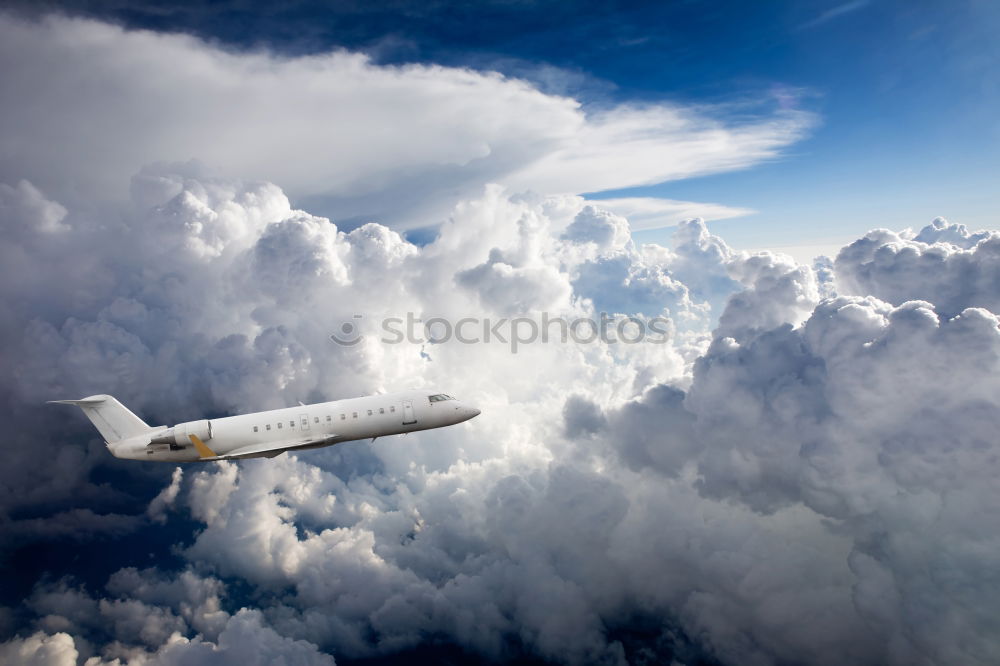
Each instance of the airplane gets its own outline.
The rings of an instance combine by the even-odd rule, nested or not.
[[[186,422],[171,426],[149,426],[112,396],[100,394],[77,400],[55,400],[48,403],[78,405],[103,437],[112,455],[123,459],[174,462],[212,461],[261,457],[272,458],[286,451],[319,448],[347,441],[367,439],[443,427],[466,421],[480,414],[480,410],[447,394],[427,391],[406,391],[313,404],[235,416]]]

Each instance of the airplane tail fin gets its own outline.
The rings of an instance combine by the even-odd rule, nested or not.
[[[79,400],[57,400],[48,402],[54,404],[69,404],[79,406],[108,443],[112,444],[130,437],[152,431],[149,426],[112,396],[108,395],[95,395]]]

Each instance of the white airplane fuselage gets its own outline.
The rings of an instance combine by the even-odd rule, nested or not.
[[[82,400],[54,401],[79,405],[105,438],[110,452],[119,458],[173,462],[201,461],[275,456],[286,451],[323,447],[347,441],[376,438],[457,424],[477,416],[479,410],[446,394],[424,390],[392,393],[320,403],[227,417],[186,422],[171,426],[149,427],[111,396],[97,395]]]

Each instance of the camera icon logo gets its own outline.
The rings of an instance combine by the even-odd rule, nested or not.
[[[346,321],[339,326],[339,331],[330,335],[329,338],[339,345],[348,347],[353,346],[361,342],[363,336],[360,331],[360,327],[352,321]],[[360,320],[363,315],[356,314],[351,318]]]

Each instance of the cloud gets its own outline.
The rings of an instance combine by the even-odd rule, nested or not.
[[[74,211],[72,228],[43,244],[15,238],[5,247],[33,266],[49,266],[49,271],[32,273],[28,298],[11,296],[2,335],[12,351],[1,360],[12,381],[4,387],[22,407],[18,445],[10,461],[10,494],[6,506],[79,493],[113,492],[86,483],[90,460],[103,461],[107,454],[97,441],[89,452],[70,442],[77,432],[90,433],[85,422],[65,411],[54,421],[42,401],[103,391],[116,394],[152,424],[199,416],[208,405],[218,412],[258,409],[300,400],[397,387],[423,374],[427,383],[452,381],[449,367],[431,371],[413,346],[387,347],[372,339],[355,350],[334,346],[328,335],[355,314],[485,316],[505,315],[523,308],[547,308],[554,314],[585,314],[571,286],[577,268],[629,245],[627,223],[574,197],[534,198],[512,197],[499,188],[488,188],[479,199],[457,207],[438,241],[420,250],[384,226],[370,224],[345,234],[327,219],[292,210],[284,193],[273,185],[219,179],[194,164],[146,168],[132,180],[129,218],[115,226]],[[632,249],[620,269],[658,276],[621,287],[659,312],[673,297],[647,288],[669,278],[664,270],[645,266]],[[454,362],[509,362],[508,346],[479,349],[454,345],[434,349],[435,359],[444,354]],[[641,372],[667,377],[684,364],[672,350],[616,349],[617,354],[645,355]],[[576,234],[585,219],[608,221],[613,232],[597,244],[559,240],[571,227]],[[527,365],[556,368],[592,350],[563,347],[555,356],[537,348]],[[614,385],[630,386],[635,376],[627,366],[607,375]],[[528,384],[510,364],[510,389]],[[43,470],[31,462],[42,455],[56,462]],[[162,516],[160,501],[152,502],[151,515]],[[40,438],[43,448],[35,451],[27,442]]]
[[[108,203],[122,199],[121,184],[140,167],[155,161],[184,162],[196,157],[235,177],[280,182],[298,202],[304,200],[339,218],[374,219],[400,227],[436,225],[455,203],[493,182],[549,194],[618,188],[740,168],[777,156],[784,147],[804,136],[814,121],[806,112],[763,112],[753,120],[726,121],[727,111],[664,104],[591,111],[572,98],[542,93],[527,82],[487,72],[428,65],[379,66],[360,54],[343,51],[294,58],[261,51],[231,52],[187,36],[127,30],[96,21],[53,16],[30,22],[6,16],[0,17],[0,59],[9,64],[0,85],[7,109],[0,124],[0,182],[26,179],[67,205]]]
[[[155,569],[138,572],[134,569],[122,569],[108,583],[109,591],[134,595],[143,598],[96,598],[81,589],[69,587],[65,582],[36,590],[29,603],[40,616],[39,624],[44,628],[26,638],[16,637],[0,645],[0,655],[12,663],[47,664],[76,664],[79,657],[85,659],[87,664],[266,664],[275,662],[332,666],[334,659],[307,642],[283,637],[267,624],[259,610],[243,608],[231,615],[218,609],[218,593],[223,590],[216,580],[200,578],[186,571],[176,579],[168,581]],[[191,624],[198,629],[191,637]]]
[[[938,223],[914,236],[875,231],[817,270],[773,253],[736,252],[697,219],[678,224],[670,247],[634,245],[626,219],[578,196],[517,194],[495,185],[456,205],[434,241],[419,247],[385,226],[368,223],[346,234],[328,219],[292,207],[285,192],[274,184],[226,178],[195,164],[149,166],[134,177],[122,218],[109,220],[68,204],[59,233],[13,235],[6,247],[37,267],[28,298],[6,299],[2,392],[14,410],[0,504],[9,525],[37,547],[65,548],[64,539],[112,534],[125,545],[132,525],[157,520],[169,543],[123,546],[102,580],[74,581],[58,570],[42,577],[18,609],[15,631],[2,650],[141,663],[276,659],[304,663],[405,655],[443,645],[496,661],[538,658],[564,663],[714,660],[723,663],[990,663],[996,661],[995,543],[998,320],[982,289],[952,294],[953,260],[989,276],[992,236]],[[42,399],[112,392],[152,424],[412,386],[440,386],[483,407],[480,418],[457,427],[255,461],[156,471],[111,460],[79,415],[36,407]],[[673,338],[667,345],[534,344],[512,355],[507,345],[382,345],[370,327],[383,315],[504,317],[524,308],[591,317],[602,307],[627,313],[670,312]],[[357,313],[367,337],[354,347],[336,346],[328,336]],[[902,247],[938,262],[938,271],[897,270]],[[21,229],[35,230],[52,206],[20,207]]]
[[[795,30],[804,30],[816,27],[836,18],[836,17],[862,9],[870,3],[870,0],[851,0],[851,1],[840,4],[823,11],[814,18],[799,25]]]
[[[623,217],[613,214],[606,209],[588,205],[575,216],[572,222],[563,233],[562,238],[578,243],[594,243],[600,250],[607,250],[613,248],[624,248],[629,245],[631,226],[628,220]]]
[[[995,287],[1000,279],[996,258],[1000,252],[1000,233],[989,231],[972,233],[963,225],[949,223],[942,218],[937,218],[917,234],[907,233],[898,234],[887,230],[875,230],[840,250],[835,263],[838,289],[845,294],[870,294],[897,305],[910,300],[925,300],[931,302],[943,315],[954,316],[969,307],[981,307],[1000,313],[1000,295]]]
[[[38,632],[26,638],[15,638],[5,643],[0,644],[0,658],[6,663],[15,663],[33,666],[76,666],[78,652],[75,648],[73,638],[68,634],[61,632],[49,635],[42,632]]]
[[[511,184],[515,187],[532,187],[544,192],[593,192],[652,184],[726,170],[738,169],[777,156],[779,147],[804,136],[814,123],[814,117],[805,111],[782,110],[769,120],[734,127],[681,106],[660,105],[644,107],[623,106],[589,116],[569,145],[560,146],[512,177]]]
[[[926,302],[909,302],[895,308],[874,298],[839,298],[821,303],[801,327],[779,326],[738,344],[721,339],[698,364],[685,407],[696,415],[696,432],[703,451],[698,464],[703,493],[737,500],[765,513],[787,506],[803,505],[832,521],[854,540],[849,562],[855,578],[856,611],[888,641],[886,658],[896,662],[985,663],[996,657],[997,639],[979,634],[981,618],[993,613],[991,595],[975,583],[994,562],[985,545],[992,541],[990,519],[971,506],[992,506],[997,498],[989,478],[995,465],[988,434],[1000,408],[990,396],[997,378],[990,358],[1000,342],[996,315],[981,309],[968,309],[953,317],[942,315]],[[922,572],[934,570],[944,575],[930,580]],[[942,599],[959,600],[945,608]]]
[[[733,338],[741,340],[754,331],[764,330],[787,324],[796,325],[805,320],[812,312],[819,300],[819,290],[813,271],[809,268],[785,261],[782,255],[759,253],[744,258],[740,267],[744,284],[749,283],[749,287],[733,295],[729,300],[720,318],[716,336]]]
[[[614,313],[640,313],[649,316],[657,316],[665,309],[673,313],[692,308],[687,288],[659,266],[646,264],[629,253],[624,252],[598,258],[581,266],[577,277],[573,284],[575,292],[590,299],[597,310]]]
[[[543,469],[552,456],[544,440],[522,436],[562,408],[565,396],[537,385],[531,372],[565,377],[567,387],[597,381],[602,388],[588,397],[603,403],[617,395],[633,396],[647,382],[682,374],[685,362],[673,347],[536,346],[512,357],[507,347],[435,346],[430,365],[415,346],[388,347],[369,341],[355,349],[339,348],[327,336],[355,312],[502,315],[517,305],[517,294],[549,294],[535,305],[569,313],[588,312],[571,287],[578,268],[609,258],[636,277],[620,293],[661,311],[674,297],[653,287],[672,283],[667,267],[648,265],[629,240],[627,222],[576,197],[512,197],[497,186],[457,208],[436,242],[419,249],[384,227],[369,224],[346,235],[328,220],[291,209],[284,194],[272,185],[224,180],[195,165],[145,168],[133,181],[128,223],[110,228],[78,213],[65,241],[101,263],[104,271],[75,280],[74,288],[90,293],[88,306],[75,317],[44,316],[25,303],[7,323],[15,351],[8,359],[15,381],[6,388],[20,404],[101,390],[116,394],[150,422],[171,422],[208,411],[242,411],[397,386],[416,377],[482,401],[485,408],[524,410],[525,421],[484,423],[489,436],[471,442],[463,429],[408,438],[407,447],[380,447],[369,453],[320,452],[318,460],[356,456],[352,471],[370,470],[349,486],[322,468],[290,458],[261,468],[228,466],[155,485],[160,494],[139,505],[153,520],[174,519],[165,509],[179,501],[206,527],[185,551],[187,558],[265,590],[297,589],[297,604],[262,609],[280,633],[350,655],[370,655],[370,628],[377,625],[383,652],[418,646],[425,631],[443,631],[478,650],[504,656],[505,635],[527,628],[521,649],[560,656],[583,622],[588,639],[572,649],[577,661],[621,652],[603,641],[598,615],[586,608],[583,580],[537,578],[548,570],[532,565],[515,601],[536,581],[552,587],[551,601],[575,607],[560,623],[526,605],[521,611],[507,603],[479,618],[454,617],[449,609],[484,594],[500,594],[515,570],[497,572],[453,587],[433,610],[418,595],[437,595],[430,581],[462,573],[460,553],[491,547],[437,521],[454,513],[453,497],[480,465],[488,471],[482,494],[502,479]],[[146,652],[182,636],[199,651],[198,633],[211,642],[218,625],[139,593],[122,589],[120,598],[87,604],[73,589],[44,592],[34,606],[48,630],[90,636],[96,629],[88,617],[106,616],[119,643]],[[62,271],[76,271],[63,244],[23,245],[32,261],[53,266],[39,288],[42,304],[65,283]],[[404,549],[390,557],[373,551],[421,526],[430,551]],[[413,479],[390,495],[372,482],[381,474]],[[601,477],[568,468],[559,474],[617,492]],[[353,606],[336,604],[322,613],[323,599],[350,599],[361,580],[368,590]],[[68,500],[73,485],[52,483],[45,501]],[[458,366],[488,368],[488,380],[456,377]],[[23,467],[40,472],[31,457],[6,469],[15,485]],[[89,432],[67,412],[50,426]],[[482,522],[474,503],[460,510],[470,528]],[[91,489],[87,467],[77,467],[73,483]],[[415,498],[421,482],[440,487],[425,500]],[[73,450],[43,435],[45,450]],[[445,617],[444,624],[418,619],[425,612]],[[245,559],[229,549],[236,541],[247,545]],[[550,492],[534,499],[543,508],[556,497]],[[390,507],[400,500],[411,503],[408,513]],[[98,653],[111,644],[97,634]],[[504,449],[515,469],[496,457]],[[558,425],[547,428],[559,442]],[[25,422],[25,432],[41,432]]]
[[[172,476],[171,483],[160,492],[150,503],[146,511],[147,516],[153,521],[162,524],[167,522],[167,511],[173,508],[180,490],[181,483],[183,476],[183,470],[178,466],[174,471]]]
[[[141,519],[134,515],[112,514],[97,514],[87,507],[47,515],[42,518],[31,518],[19,520],[5,526],[5,532],[9,541],[5,544],[8,548],[20,541],[29,541],[41,539],[66,538],[82,540],[98,537],[114,537],[133,531],[141,524]]]
[[[43,234],[57,233],[69,229],[62,222],[68,211],[58,203],[49,200],[27,180],[22,180],[14,187],[0,182],[0,217],[5,223],[6,231],[17,234],[34,231]]]
[[[650,197],[626,197],[622,198],[605,198],[593,200],[595,204],[628,219],[630,227],[635,231],[655,229],[673,226],[691,219],[698,218],[709,221],[735,218],[755,214],[754,210],[711,203],[702,203]]]
[[[217,579],[199,576],[188,569],[169,576],[156,569],[138,570],[126,567],[114,573],[105,587],[110,596],[93,595],[66,580],[38,586],[27,603],[39,617],[38,623],[43,630],[25,639],[16,638],[0,645],[0,652],[22,655],[18,663],[35,663],[22,660],[32,655],[42,663],[75,663],[78,654],[89,663],[185,663],[272,663],[276,660],[299,664],[334,664],[333,658],[318,651],[314,645],[280,636],[264,619],[259,610],[243,608],[230,615],[219,607],[225,588]]]
[[[164,647],[155,656],[155,662],[167,664],[240,664],[263,665],[277,661],[296,666],[334,666],[335,660],[330,656],[319,652],[313,644],[284,637],[265,625],[259,611],[242,609],[232,617],[220,635],[217,644],[197,640],[193,641],[179,640]]]

